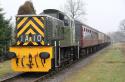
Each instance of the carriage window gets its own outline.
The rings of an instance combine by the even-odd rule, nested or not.
[[[84,30],[85,32],[85,27]]]
[[[64,19],[64,24],[65,26],[69,26],[69,21],[67,16],[65,16]]]
[[[59,14],[59,18],[60,20],[64,20],[64,14],[63,16],[60,12]]]
[[[64,20],[64,24],[65,26],[69,26],[68,20]]]

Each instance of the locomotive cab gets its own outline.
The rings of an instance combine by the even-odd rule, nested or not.
[[[77,45],[77,43],[75,39],[75,26],[74,19],[73,19],[69,16],[58,10],[54,9],[48,9],[44,10],[41,14],[46,14],[56,18],[62,21],[64,25],[64,29],[63,40],[61,40],[61,44],[60,44],[62,47],[71,46]]]

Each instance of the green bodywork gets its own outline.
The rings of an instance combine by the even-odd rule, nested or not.
[[[61,46],[67,47],[65,46],[70,46],[74,45],[73,40],[73,29],[70,27],[64,27],[64,39],[60,41]]]
[[[59,20],[53,18],[47,17],[46,18],[46,26],[45,37],[46,35],[45,40],[46,44],[49,44],[54,45],[53,41],[58,40],[56,41],[60,41],[60,46],[63,47],[71,46],[76,45],[74,32],[74,28],[68,26],[64,26],[63,22]]]

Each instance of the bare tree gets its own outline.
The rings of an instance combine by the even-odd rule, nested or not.
[[[120,31],[125,31],[125,19],[121,21],[120,24],[119,29],[120,27]]]
[[[82,0],[67,0],[67,2],[65,6],[66,10],[66,12],[68,12],[71,16],[72,18],[76,19],[80,17],[81,16],[85,15],[85,10],[82,8],[84,8],[84,4],[83,4]]]

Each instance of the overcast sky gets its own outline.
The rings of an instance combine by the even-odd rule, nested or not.
[[[92,27],[97,29],[105,33],[109,32],[116,31],[118,30],[119,22],[124,19],[125,19],[125,0],[83,0],[83,3],[84,1],[86,5],[85,6],[86,10],[85,8],[87,15],[84,17],[88,20],[85,21],[85,23]],[[32,0],[32,1],[37,12],[37,14],[41,13],[44,9],[46,9],[50,8],[59,9],[63,7],[63,6],[66,2],[66,0]],[[13,19],[13,20],[17,13],[17,11],[20,5],[21,5],[27,0],[0,0],[0,7],[4,8],[4,12],[6,12],[5,16],[7,17],[5,18],[10,18],[12,15]]]

